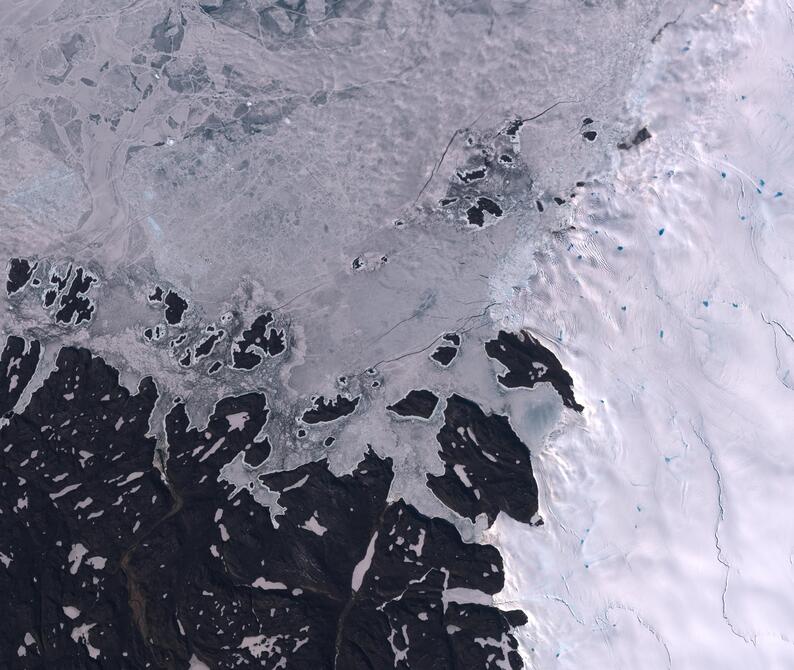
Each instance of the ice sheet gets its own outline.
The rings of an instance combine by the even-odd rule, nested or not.
[[[653,140],[619,157],[570,216],[574,227],[553,251],[560,262],[527,280],[502,313],[503,322],[531,326],[559,344],[564,364],[584,391],[586,415],[561,427],[537,455],[542,514],[548,519],[542,533],[501,516],[491,533],[505,552],[509,586],[497,599],[523,606],[533,615],[524,637],[526,656],[540,668],[794,668],[792,473],[791,439],[794,417],[790,369],[794,349],[791,292],[794,280],[791,196],[794,192],[791,123],[793,9],[785,2],[748,2],[741,7],[716,5],[700,17],[669,26],[637,80],[632,96],[635,114],[653,129]],[[494,296],[503,298],[521,272],[519,248],[493,284]]]

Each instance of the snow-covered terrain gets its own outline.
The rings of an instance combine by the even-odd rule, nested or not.
[[[530,624],[523,629],[524,652],[538,668],[757,669],[794,667],[794,442],[794,315],[791,294],[794,283],[794,132],[794,12],[788,2],[715,3],[706,14],[667,26],[648,62],[638,73],[630,102],[633,113],[651,128],[654,140],[621,154],[571,215],[569,236],[554,247],[557,262],[522,280],[521,250],[503,264],[501,280],[493,283],[494,296],[511,299],[501,315],[505,324],[526,326],[545,334],[573,375],[587,409],[582,418],[571,415],[534,455],[546,532],[541,535],[501,515],[490,534],[504,552],[509,586],[497,599],[530,612]]]
[[[0,588],[15,616],[0,631],[0,667],[117,667],[455,670],[794,669],[794,454],[794,315],[794,211],[794,7],[786,0],[436,0],[425,4],[386,0],[18,0],[0,4],[0,368]]]

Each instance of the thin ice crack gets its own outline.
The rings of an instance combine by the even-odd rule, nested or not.
[[[790,370],[786,370],[785,374],[781,374],[781,369],[783,365],[780,355],[777,338],[777,332],[774,326],[777,326],[790,341],[794,344],[794,338],[784,325],[774,319],[770,320],[762,312],[761,316],[763,321],[772,328],[773,336],[773,344],[775,352],[777,364],[777,377],[783,386],[790,390],[794,390],[794,389],[786,380]]]
[[[564,104],[572,104],[580,102],[579,100],[564,100],[556,102],[540,112],[530,117],[520,119],[522,123],[526,123],[537,119],[541,117],[558,106]]]
[[[568,610],[571,615],[580,625],[584,625],[585,622],[578,616],[577,616],[572,608],[566,600],[558,596],[546,595],[545,597],[550,600],[563,604]]]
[[[722,616],[732,633],[750,645],[751,640],[737,630],[728,616],[726,600],[731,566],[724,557],[723,550],[720,539],[720,527],[725,518],[724,495],[722,476],[717,464],[716,456],[713,449],[695,426],[691,424],[692,430],[709,455],[709,460],[711,467],[715,474],[718,491],[718,503],[719,511],[714,530],[714,540],[717,553],[717,560],[725,569],[725,576],[721,599],[722,603]]]
[[[656,43],[660,39],[663,32],[669,27],[676,24],[683,14],[682,10],[675,19],[670,21],[665,22],[659,29],[651,40],[652,43]]]
[[[672,661],[669,649],[666,643],[662,637],[651,624],[650,624],[633,608],[623,604],[613,603],[606,608],[605,614],[613,609],[620,609],[632,613],[640,625],[650,632],[664,649],[667,657],[667,664],[668,668],[672,668]]]
[[[383,359],[370,366],[373,369],[378,369],[379,366],[401,360],[404,358],[422,353],[429,349],[441,339],[442,335],[438,335],[428,344],[422,348],[404,353],[394,358],[388,359]],[[489,309],[494,306],[503,303],[497,302],[489,304],[482,312],[458,319],[465,324],[473,319],[485,317]],[[471,329],[460,328],[459,331],[465,333],[470,331]]]

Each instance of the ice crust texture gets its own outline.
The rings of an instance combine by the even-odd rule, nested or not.
[[[11,615],[0,632],[0,667],[28,668],[619,668],[794,668],[791,569],[792,320],[790,90],[792,12],[786,3],[632,2],[278,2],[45,2],[0,7],[0,258],[7,263],[0,296],[0,585]]]

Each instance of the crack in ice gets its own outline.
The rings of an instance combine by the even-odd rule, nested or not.
[[[722,476],[717,464],[716,455],[713,448],[704,438],[700,431],[691,423],[692,430],[709,455],[709,462],[715,475],[718,492],[717,502],[719,510],[714,529],[714,539],[718,562],[725,568],[725,578],[721,596],[722,608],[722,616],[732,633],[748,644],[755,642],[743,634],[736,628],[728,616],[726,599],[731,570],[731,566],[724,557],[724,552],[720,538],[720,527],[725,518],[724,491]]]

